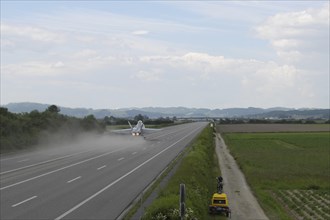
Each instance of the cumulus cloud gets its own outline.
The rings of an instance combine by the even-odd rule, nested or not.
[[[215,56],[204,53],[191,52],[180,56],[145,56],[140,59],[141,65],[152,66],[152,68],[167,69],[167,73],[162,75],[162,80],[167,79],[167,81],[172,80],[172,86],[175,87],[175,80],[186,83],[185,87],[190,91],[200,91],[194,95],[199,95],[205,92],[211,97],[216,98],[216,94],[222,94],[220,99],[226,99],[227,94],[231,94],[227,97],[232,97],[231,103],[236,103],[236,106],[258,106],[262,103],[267,106],[309,106],[320,101],[316,94],[322,94],[323,90],[318,88],[318,84],[313,75],[294,66],[289,64],[280,64],[273,61],[263,61],[252,59],[237,59],[227,58],[223,56]],[[238,100],[233,99],[236,95]]]
[[[329,56],[329,3],[327,3],[321,8],[313,8],[296,12],[280,13],[270,17],[261,25],[255,28],[259,37],[263,39],[269,40],[277,55],[285,61],[291,63],[297,63],[301,61],[306,62],[315,62],[315,59],[311,60],[310,54],[317,55],[320,55],[313,58],[318,59],[322,56]]]
[[[233,53],[229,56],[226,50],[220,51],[215,49],[211,52],[204,48],[204,42],[199,41],[201,50],[175,41],[179,33],[185,32],[185,25],[177,24],[173,30],[171,21],[160,23],[149,20],[145,26],[142,18],[136,24],[133,17],[112,17],[108,14],[88,17],[87,27],[82,21],[85,16],[71,17],[62,16],[60,20],[70,20],[75,28],[67,27],[65,22],[60,22],[57,27],[63,26],[63,30],[51,29],[31,24],[27,25],[7,24],[1,25],[2,43],[1,48],[5,47],[6,58],[1,67],[2,85],[6,85],[6,94],[19,94],[18,82],[24,85],[28,80],[31,84],[30,88],[53,88],[56,92],[64,90],[68,93],[76,91],[80,98],[82,93],[90,97],[90,102],[96,102],[93,97],[100,97],[100,94],[121,94],[115,96],[117,106],[123,107],[134,104],[135,99],[129,100],[133,90],[138,82],[148,86],[141,86],[139,92],[145,97],[143,105],[165,105],[177,105],[213,107],[253,106],[268,107],[276,106],[303,107],[324,106],[330,97],[323,92],[329,88],[328,62],[329,54],[329,14],[327,5],[322,8],[286,13],[280,13],[270,17],[256,28],[259,37],[269,41],[280,59],[271,61],[260,57],[240,58]],[[169,30],[176,38],[146,38],[140,37],[149,34],[148,30],[159,35]],[[203,39],[204,29],[191,27],[188,31],[190,35],[193,29]],[[310,67],[312,63],[316,63],[320,69]],[[39,51],[34,51],[38,45],[42,45]],[[147,30],[138,30],[142,26]],[[245,41],[245,37],[238,39]],[[305,64],[309,68],[302,68]],[[20,92],[25,95],[25,91]]]

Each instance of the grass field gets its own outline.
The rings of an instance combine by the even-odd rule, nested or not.
[[[301,132],[299,133],[230,133],[222,134],[233,156],[236,160],[244,173],[248,182],[270,219],[330,219],[329,199],[330,189],[330,132]]]

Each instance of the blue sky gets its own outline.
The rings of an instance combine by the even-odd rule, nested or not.
[[[299,108],[304,107],[314,107],[329,108],[329,1],[131,1],[1,1],[1,104],[25,101],[47,103],[70,107],[110,108],[160,106],[179,106],[205,108],[254,107],[270,107],[279,106]]]

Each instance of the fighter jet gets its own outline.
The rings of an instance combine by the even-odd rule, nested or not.
[[[161,129],[157,129],[145,128],[145,126],[141,120],[140,119],[134,127],[133,127],[129,121],[128,122],[129,126],[130,124],[130,129],[126,129],[116,130],[112,132],[121,133],[126,133],[126,131],[130,131],[133,137],[134,136],[142,136],[145,132],[152,131],[156,131]]]
[[[133,136],[137,136],[142,135],[143,129],[145,129],[145,127],[142,121],[140,119],[134,127],[133,127],[129,121],[128,122],[131,128],[131,133]]]

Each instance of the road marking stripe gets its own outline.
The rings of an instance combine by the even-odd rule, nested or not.
[[[121,158],[119,158],[118,161],[124,160],[126,158],[123,157]]]
[[[134,155],[138,152],[133,152],[132,155]]]
[[[89,151],[85,151],[72,154],[61,157],[56,158],[45,161],[30,165],[14,169],[2,172],[0,174],[1,175],[12,172],[28,168],[40,165],[51,162],[62,159],[76,155],[91,151],[93,150],[87,150]]]
[[[67,181],[67,183],[70,183],[81,178],[81,176],[79,176],[71,180]]]
[[[164,152],[171,148],[184,139],[195,132],[201,128],[197,128],[179,140],[169,146],[155,155],[144,162],[119,178],[113,182],[103,188],[94,194],[78,204],[72,208],[55,219],[55,220],[59,220],[63,218],[77,209],[100,194],[120,181],[140,168]]]
[[[29,159],[22,159],[24,160],[16,161],[19,163],[31,160]]]
[[[27,199],[16,204],[12,205],[12,207],[15,207],[29,201],[33,199],[37,198],[37,196],[32,196],[34,197],[31,197]]]
[[[99,170],[100,170],[106,167],[106,165],[104,165],[98,168],[96,169]]]
[[[89,161],[99,158],[103,156],[105,156],[118,151],[123,150],[123,148],[122,148],[120,149],[119,149],[109,152],[93,157],[76,163],[60,168],[43,174],[27,179],[10,185],[0,188],[0,190],[6,189],[23,183],[39,178],[56,172],[72,167]]]

